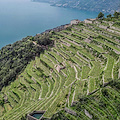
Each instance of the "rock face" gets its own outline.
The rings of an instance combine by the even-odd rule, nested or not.
[[[113,3],[113,0],[32,0],[35,2],[49,2],[51,5],[61,7],[67,7],[80,9],[85,10],[100,12],[101,11],[105,13],[113,13],[115,10],[120,11],[120,0],[115,0]]]

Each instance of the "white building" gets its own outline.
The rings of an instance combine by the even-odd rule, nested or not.
[[[70,24],[73,25],[79,24],[81,21],[77,19],[73,20],[72,20]]]
[[[86,23],[90,23],[91,24],[97,19],[87,19],[83,21]]]

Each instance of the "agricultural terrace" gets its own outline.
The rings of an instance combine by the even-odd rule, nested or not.
[[[119,113],[114,104],[114,98],[116,95],[116,102],[120,101],[119,91],[113,88],[113,86],[102,89],[100,88],[112,80],[120,78],[120,36],[120,29],[109,28],[109,32],[103,28],[96,24],[89,24],[81,23],[77,25],[74,25],[69,29],[64,30],[59,32],[55,32],[51,39],[55,42],[54,47],[46,51],[34,60],[30,62],[24,71],[17,78],[17,79],[8,86],[3,88],[0,95],[0,98],[4,98],[6,102],[0,106],[0,120],[20,120],[22,116],[36,110],[45,110],[46,112],[44,115],[45,118],[50,118],[57,112],[61,110],[66,107],[70,109],[73,104],[78,101],[79,96],[88,96],[92,94],[85,102],[89,100],[89,104],[82,106],[82,112],[78,112],[74,109],[79,115],[79,119],[83,119],[88,120],[92,117],[104,119],[117,119],[113,114],[119,117]],[[67,118],[76,119],[76,117],[70,114],[64,113]],[[101,105],[99,106],[96,101],[96,99],[101,100]],[[102,103],[106,104],[107,110],[102,107]],[[110,100],[105,96],[105,92],[108,93]],[[94,97],[98,95],[98,98]]]

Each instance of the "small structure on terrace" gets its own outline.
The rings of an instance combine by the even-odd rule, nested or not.
[[[63,62],[62,64],[61,62],[61,65],[57,64],[58,65],[55,65],[56,70],[59,72],[63,69],[67,68],[66,67]]]
[[[80,23],[81,21],[77,19],[73,20],[72,19],[70,24],[72,25],[76,25]]]
[[[30,120],[41,120],[42,119],[44,114],[46,111],[33,111],[33,112],[27,115],[27,119]]]
[[[93,22],[97,19],[87,19],[83,21],[86,23],[91,23],[89,24],[95,23]]]

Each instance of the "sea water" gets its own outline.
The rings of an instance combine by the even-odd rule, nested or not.
[[[30,0],[0,0],[0,49],[4,46],[8,44],[14,43],[16,41],[20,40],[24,37],[29,36],[33,36],[44,31],[61,25],[71,23],[69,22],[73,19],[78,19],[82,21],[87,18],[93,18],[97,17],[97,14],[99,13],[86,11],[73,9],[68,8],[64,8],[51,6],[47,3],[33,2]]]

